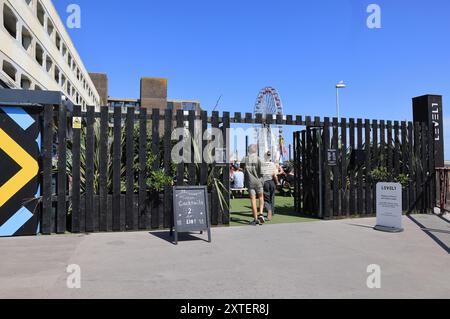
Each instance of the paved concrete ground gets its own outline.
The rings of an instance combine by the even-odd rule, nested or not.
[[[214,229],[212,245],[200,240],[182,241],[178,247],[169,244],[167,233],[124,233],[28,238],[0,238],[0,298],[228,298],[450,298],[449,254],[413,222],[405,217],[405,232],[400,234],[390,234],[373,231],[370,227],[375,223],[375,219],[351,220],[280,225],[267,225],[260,227],[241,227]],[[70,264],[79,264],[82,270],[82,288],[74,290],[66,288],[66,267]],[[382,272],[382,288],[373,290],[366,288],[367,268],[371,264],[380,264]]]

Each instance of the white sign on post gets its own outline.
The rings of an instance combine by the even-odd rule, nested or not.
[[[375,229],[383,231],[394,232],[403,232],[402,211],[402,188],[401,184],[397,183],[377,183],[377,225]]]

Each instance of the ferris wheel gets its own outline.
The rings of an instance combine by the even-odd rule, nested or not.
[[[268,124],[264,124],[255,126],[255,136],[258,146],[259,155],[262,156],[268,152],[271,151],[272,160],[276,162],[280,161],[283,154],[284,144],[283,130],[282,126],[274,127]],[[276,117],[278,115],[283,115],[283,108],[281,99],[276,89],[272,87],[264,87],[259,93],[255,105],[254,113],[256,118],[256,114],[261,114],[264,119],[270,117]]]

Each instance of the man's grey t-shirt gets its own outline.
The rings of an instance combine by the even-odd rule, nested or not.
[[[245,167],[245,181],[246,187],[250,189],[254,189],[258,190],[263,188],[262,179],[261,181],[262,173],[262,162],[260,158],[256,155],[250,155],[244,159]]]

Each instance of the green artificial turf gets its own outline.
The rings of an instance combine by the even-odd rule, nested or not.
[[[276,214],[271,222],[267,223],[268,224],[298,223],[305,222],[318,221],[315,219],[304,217],[299,214],[295,212],[294,203],[294,198],[290,197],[286,197],[276,196]],[[231,200],[231,219],[230,226],[241,226],[248,225],[253,219],[251,211],[251,206],[249,198],[243,198],[241,199],[235,199]]]

